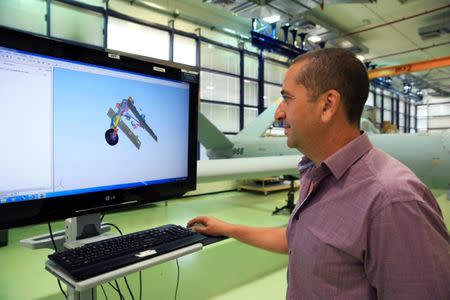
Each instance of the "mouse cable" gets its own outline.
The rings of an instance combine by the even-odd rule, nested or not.
[[[179,285],[180,273],[179,262],[177,257],[176,261],[177,269],[177,277],[176,286],[174,299],[176,300],[177,298],[178,289]]]

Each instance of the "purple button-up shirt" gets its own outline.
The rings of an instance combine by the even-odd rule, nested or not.
[[[301,180],[299,200],[290,218],[287,230],[289,254],[287,299],[443,299],[450,299],[450,257],[449,236],[439,206],[429,190],[407,167],[383,152],[373,147],[365,133],[361,135],[324,161],[319,167],[315,167],[308,158],[303,158],[299,165]]]

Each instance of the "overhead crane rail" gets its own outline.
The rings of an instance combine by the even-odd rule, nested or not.
[[[450,65],[450,55],[445,57],[434,59],[421,61],[409,64],[405,64],[396,66],[385,67],[376,69],[368,70],[369,79],[372,79],[382,77],[390,77],[408,73],[418,72],[436,68],[449,67]]]

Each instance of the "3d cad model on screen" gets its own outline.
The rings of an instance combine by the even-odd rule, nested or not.
[[[141,143],[137,135],[133,133],[129,126],[122,121],[122,117],[129,121],[134,129],[138,128],[142,128],[146,130],[152,137],[157,143],[158,139],[156,135],[153,131],[148,125],[145,120],[145,115],[140,113],[137,109],[134,104],[134,100],[130,95],[127,99],[123,99],[120,103],[116,103],[115,110],[109,108],[107,115],[111,119],[110,128],[105,133],[105,137],[106,141],[109,145],[113,146],[117,144],[119,140],[118,130],[121,129],[135,146],[139,150]],[[131,111],[133,115],[128,112]]]

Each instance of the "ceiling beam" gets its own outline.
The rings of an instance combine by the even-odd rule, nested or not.
[[[376,69],[368,70],[369,79],[372,79],[382,77],[390,77],[408,73],[418,72],[436,68],[446,67],[450,67],[450,56],[440,58],[422,61],[417,62],[409,64],[405,64],[396,66],[385,67]]]

